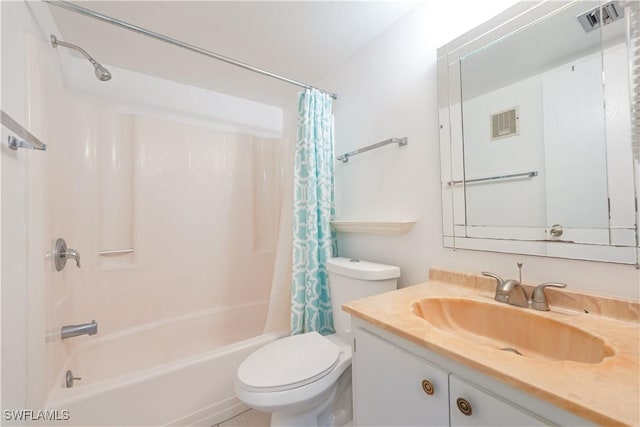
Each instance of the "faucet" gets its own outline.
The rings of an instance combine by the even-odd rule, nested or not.
[[[68,248],[66,243],[64,239],[60,238],[56,240],[55,247],[53,253],[55,265],[56,270],[59,271],[63,270],[66,264],[67,259],[72,259],[76,262],[76,266],[80,269],[80,255],[78,251],[74,249]]]
[[[501,277],[489,272],[482,272],[483,275],[494,278],[497,282],[496,290],[494,298],[496,301],[527,308],[529,306],[529,299],[525,289],[519,281],[514,279],[504,280]]]
[[[95,320],[90,323],[83,324],[77,325],[67,325],[62,327],[61,332],[61,338],[64,339],[86,334],[89,335],[95,335],[97,332],[97,324]]]
[[[519,280],[511,279],[505,281],[499,276],[489,272],[482,272],[483,275],[494,278],[497,283],[495,295],[494,299],[497,301],[526,308],[529,307],[535,310],[546,311],[550,310],[544,289],[550,287],[565,288],[567,285],[563,283],[551,282],[547,282],[539,285],[532,291],[531,298],[528,298],[526,290],[522,285],[522,263],[517,263],[520,272],[519,276]],[[519,291],[514,290],[519,289]]]
[[[80,256],[78,251],[74,249],[68,248],[64,253],[64,258],[69,258],[75,260],[77,266],[79,269],[81,265],[80,262]]]
[[[535,310],[546,311],[550,310],[544,289],[550,287],[565,288],[567,285],[563,283],[550,282],[546,282],[537,286],[533,291],[531,297],[529,301],[529,306]]]
[[[514,279],[511,279],[504,282],[496,288],[496,292],[495,299],[498,301],[504,302],[509,304],[526,308],[529,307],[529,299],[525,289],[520,282]]]

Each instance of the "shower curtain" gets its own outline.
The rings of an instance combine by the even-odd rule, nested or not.
[[[336,236],[329,223],[335,217],[334,196],[334,164],[332,98],[327,94],[307,89],[299,95],[297,133],[295,150],[294,171],[293,246],[291,298],[291,333],[295,334],[316,331],[324,335],[334,332],[326,261],[337,254]]]

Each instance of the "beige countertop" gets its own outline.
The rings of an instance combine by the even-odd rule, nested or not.
[[[494,301],[495,280],[478,275],[470,275],[432,269],[427,283],[351,302],[342,306],[345,311],[372,324],[439,354],[447,357],[600,425],[640,425],[640,302],[629,301],[562,290],[548,289],[547,293],[551,311],[545,312],[516,307],[537,316],[542,316],[574,326],[602,339],[614,350],[615,354],[598,363],[584,363],[566,360],[556,361],[522,357],[471,341],[467,338],[436,328],[412,312],[412,304],[420,299],[430,297],[451,297],[477,300],[490,304],[505,305]]]

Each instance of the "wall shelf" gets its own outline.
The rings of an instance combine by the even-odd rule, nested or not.
[[[363,233],[386,234],[405,234],[412,228],[415,223],[415,220],[376,221],[368,220],[335,220],[330,223],[337,232]]]

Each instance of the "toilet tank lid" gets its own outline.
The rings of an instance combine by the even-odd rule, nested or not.
[[[353,278],[365,280],[381,280],[394,279],[400,277],[400,267],[359,260],[353,258],[338,257],[327,260],[327,267],[328,271],[334,273]]]

